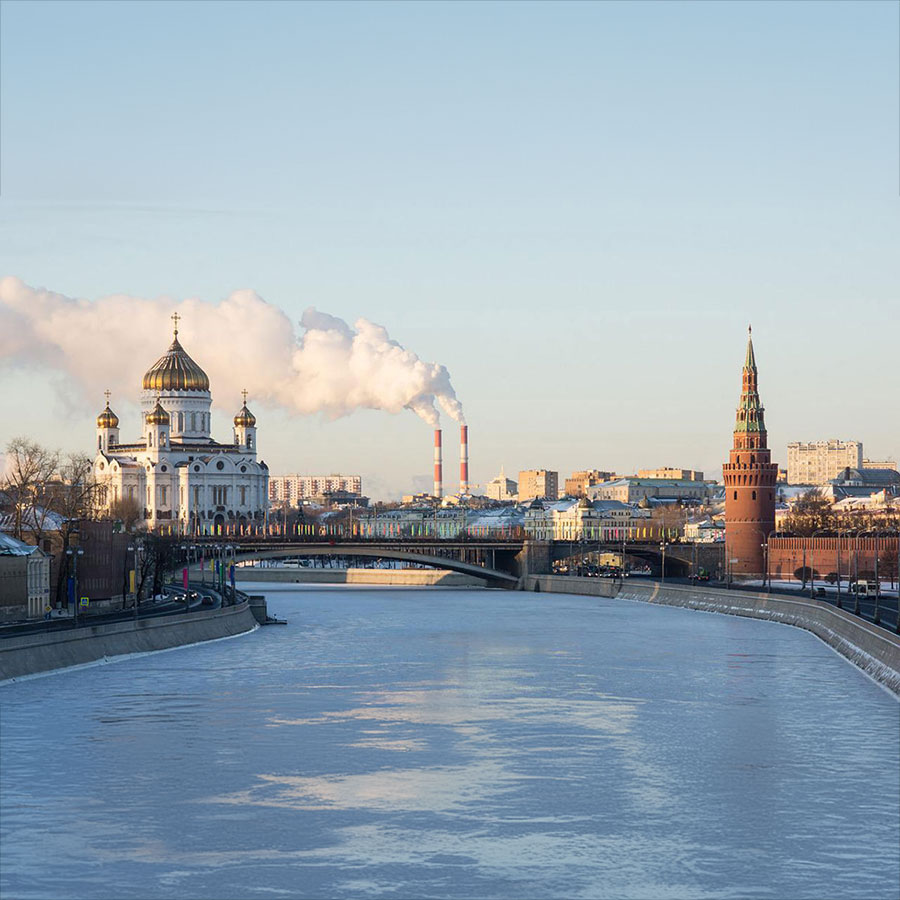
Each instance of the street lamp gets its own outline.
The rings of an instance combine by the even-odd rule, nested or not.
[[[78,608],[79,598],[77,570],[77,559],[85,553],[81,547],[68,547],[65,552],[68,557],[72,560],[73,572],[72,579],[73,577],[73,627],[78,628]]]
[[[660,548],[662,555],[661,578],[661,584],[664,585],[665,583],[665,555],[667,544],[664,538],[660,544]]]
[[[816,529],[811,536],[810,555],[810,563],[809,567],[810,575],[810,598],[814,600],[814,582],[815,578],[814,559],[814,553],[815,549],[814,542],[817,535],[830,529]]]

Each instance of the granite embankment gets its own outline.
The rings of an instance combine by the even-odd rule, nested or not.
[[[139,620],[90,625],[60,631],[3,637],[0,641],[0,681],[71,667],[123,655],[161,650],[248,633],[258,627],[249,603],[245,601],[234,606],[173,615],[143,618]]]
[[[710,612],[765,619],[802,628],[814,634],[855,665],[896,694],[900,695],[900,636],[823,602],[814,600],[795,600],[761,592],[732,591],[703,586],[663,585],[657,582],[630,580],[623,585],[613,579],[590,579],[560,576],[528,576],[524,581],[524,589],[555,593],[574,593],[675,606]]]
[[[240,567],[235,570],[237,581],[326,584],[358,584],[404,586],[480,587],[486,583],[481,579],[461,573],[437,569],[367,569],[363,568],[329,569],[278,567]]]

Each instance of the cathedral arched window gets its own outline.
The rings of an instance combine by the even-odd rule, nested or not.
[[[196,432],[197,428],[196,417],[196,413],[192,412],[191,415],[191,430]]]

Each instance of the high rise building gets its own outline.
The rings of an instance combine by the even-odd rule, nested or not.
[[[303,500],[309,500],[326,493],[343,492],[355,495],[362,495],[361,476],[336,474],[328,475],[308,475],[295,474],[269,476],[269,500],[274,503],[286,502],[290,505],[296,505]]]
[[[771,459],[764,419],[764,410],[758,392],[758,374],[751,334],[749,334],[742,376],[742,393],[737,411],[729,462],[722,466],[725,487],[726,561],[728,571],[737,576],[762,576],[765,572],[765,545],[771,532],[775,530],[775,487],[778,467]]]
[[[832,439],[813,442],[792,442],[787,445],[788,456],[787,465],[788,483],[794,485],[822,485],[835,478],[844,468],[858,469],[863,467],[863,446],[861,442]]]
[[[558,472],[547,470],[524,470],[519,472],[518,489],[518,498],[520,502],[535,499],[543,499],[556,500],[558,496]]]

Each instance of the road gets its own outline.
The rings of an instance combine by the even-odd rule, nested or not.
[[[184,597],[186,592],[182,586],[165,585],[166,599],[154,602],[145,601],[140,606],[136,614],[142,619],[188,612],[221,608],[223,604],[222,596],[211,587],[198,582],[189,584],[189,590],[198,594],[186,607]],[[70,630],[76,626],[72,616],[64,616],[52,619],[9,624],[0,626],[0,640],[4,637],[64,630]],[[135,620],[135,611],[132,606],[123,610],[117,610],[106,613],[79,614],[77,625],[83,627]],[[211,604],[203,604],[203,596],[213,599]]]

